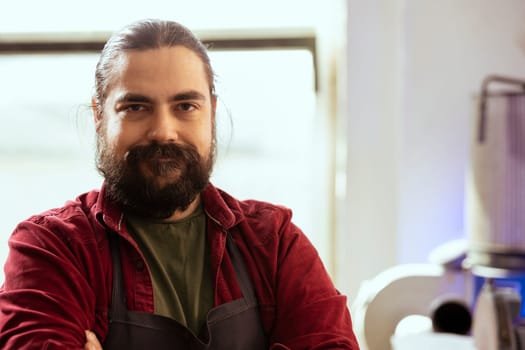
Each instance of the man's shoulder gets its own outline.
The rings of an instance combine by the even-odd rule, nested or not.
[[[92,191],[84,193],[72,200],[67,201],[61,206],[49,209],[37,214],[31,216],[17,225],[17,230],[21,230],[30,227],[34,230],[37,226],[45,230],[55,232],[79,230],[84,230],[92,225],[94,217],[94,209],[98,202],[99,190],[92,190]]]
[[[273,216],[279,216],[285,219],[290,219],[292,215],[291,209],[283,205],[259,199],[247,198],[240,199],[237,195],[227,192],[224,190],[217,187],[213,187],[227,208],[236,214],[246,218],[253,218]]]
[[[292,222],[292,210],[286,206],[259,199],[239,199],[221,189],[217,189],[228,208],[237,218],[236,222],[242,226],[248,225],[250,227],[255,228],[260,232],[264,231],[275,232],[273,233],[280,231],[282,227],[286,226]]]
[[[245,199],[239,201],[241,207],[244,214],[247,218],[272,217],[279,217],[283,220],[290,220],[292,215],[292,210],[284,205],[274,203],[262,200],[254,199]]]

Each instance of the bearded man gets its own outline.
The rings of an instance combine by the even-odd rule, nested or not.
[[[80,195],[76,200],[21,222],[9,239],[10,251],[5,266],[5,282],[0,291],[0,349],[156,349],[358,349],[345,296],[336,290],[314,248],[300,229],[291,222],[291,210],[260,201],[238,201],[209,182],[215,156],[215,121],[216,99],[213,72],[206,49],[191,31],[174,21],[144,20],[132,24],[112,35],[102,51],[96,70],[96,92],[92,102],[97,136],[97,166],[104,179],[103,188]]]

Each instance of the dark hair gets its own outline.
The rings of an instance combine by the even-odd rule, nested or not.
[[[123,52],[133,50],[143,50],[154,49],[164,47],[183,46],[191,50],[199,56],[203,63],[207,76],[211,94],[215,95],[214,74],[206,48],[202,42],[186,27],[176,22],[159,20],[148,19],[135,22],[125,27],[121,30],[113,34],[106,43],[102,51],[96,67],[95,78],[95,97],[98,113],[102,111],[105,102],[113,68],[119,57]]]

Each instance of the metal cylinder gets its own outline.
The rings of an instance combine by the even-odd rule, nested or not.
[[[469,240],[468,262],[473,265],[509,270],[525,270],[525,93],[521,91],[502,91],[495,93],[487,93],[486,88],[482,94],[479,112],[480,118],[476,120],[478,132],[471,145],[471,157],[467,171],[466,194],[466,228]]]

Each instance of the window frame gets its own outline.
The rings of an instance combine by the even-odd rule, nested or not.
[[[318,92],[319,83],[317,49],[317,42],[315,34],[309,30],[301,30],[276,33],[274,30],[251,30],[218,31],[203,33],[195,32],[209,50],[223,51],[228,50],[261,50],[284,49],[300,49],[307,50],[312,54],[313,62],[315,91]],[[99,32],[87,33],[81,32],[71,33],[43,32],[41,33],[12,33],[0,35],[0,55],[13,54],[37,54],[62,53],[66,54],[75,53],[99,53],[112,33],[106,32]]]

